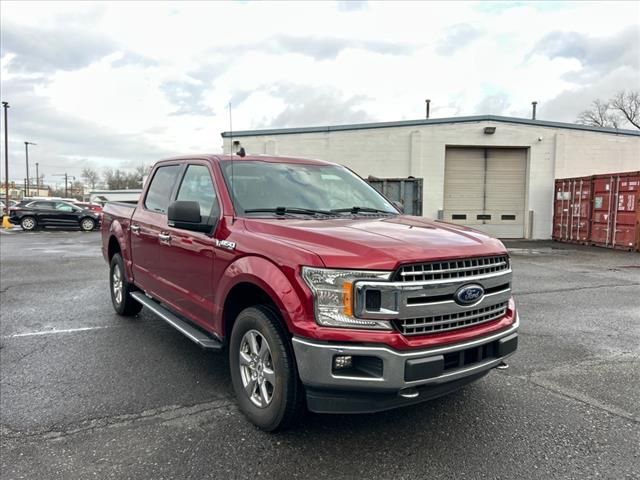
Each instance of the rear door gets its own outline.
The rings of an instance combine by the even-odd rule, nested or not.
[[[45,226],[56,225],[56,217],[55,202],[47,201],[36,201],[27,205],[25,208],[32,210],[37,222],[41,226]]]
[[[165,301],[171,297],[171,288],[163,281],[159,272],[169,267],[166,263],[172,261],[171,257],[166,256],[167,250],[161,239],[168,229],[166,212],[170,201],[173,197],[178,179],[183,166],[181,162],[158,164],[153,173],[145,196],[131,219],[130,236],[133,264],[133,272],[136,284],[155,298]]]

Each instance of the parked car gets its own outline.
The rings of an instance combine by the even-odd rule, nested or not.
[[[40,227],[47,227],[51,226],[62,227],[78,227],[84,231],[89,231],[93,230],[100,225],[101,219],[99,215],[90,210],[81,208],[68,202],[43,200],[36,200],[25,203],[21,202],[10,209],[9,221],[16,225],[20,225],[25,230],[30,231]]]
[[[223,156],[178,157],[156,163],[138,204],[106,203],[102,228],[103,254],[110,266],[109,279],[113,308],[122,316],[136,315],[145,306],[205,349],[227,349],[233,387],[241,410],[252,423],[269,432],[290,425],[305,407],[318,413],[354,413],[375,412],[420,402],[446,394],[480,378],[503,363],[517,349],[519,321],[511,291],[512,272],[509,254],[501,242],[469,228],[402,214],[389,201],[351,171],[337,164],[303,159],[251,156],[231,159]]]
[[[94,203],[80,202],[74,202],[73,204],[79,207],[84,209],[89,210],[95,213],[101,218],[102,216],[102,212],[103,208],[102,205]]]
[[[5,202],[4,201],[0,201],[0,216],[6,215],[5,214],[6,211],[8,216],[8,211],[6,208]],[[19,203],[14,200],[9,200],[9,208],[10,208],[17,204],[17,203]]]

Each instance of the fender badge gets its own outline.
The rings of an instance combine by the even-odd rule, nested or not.
[[[235,242],[224,240],[220,240],[216,239],[216,246],[222,248],[229,250],[235,250],[236,244]]]

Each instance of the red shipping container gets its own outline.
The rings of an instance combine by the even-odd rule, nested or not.
[[[591,243],[595,245],[630,250],[638,249],[638,198],[640,194],[640,172],[629,172],[593,176],[593,210],[591,232]]]
[[[553,227],[552,238],[559,241],[574,243],[588,243],[590,239],[592,196],[593,191],[592,184],[592,177],[579,177],[566,179],[556,180],[555,191]]]

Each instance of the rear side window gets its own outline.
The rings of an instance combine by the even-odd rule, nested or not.
[[[180,167],[179,165],[171,165],[158,168],[153,177],[146,196],[144,205],[149,210],[162,213],[166,212],[170,199],[174,183],[178,174]]]
[[[28,207],[41,210],[42,209],[53,209],[55,204],[52,202],[34,202],[30,204],[28,204]]]
[[[203,218],[208,217],[213,213],[217,215],[219,211],[216,194],[210,173],[207,167],[203,165],[189,165],[182,181],[176,200],[181,201],[197,201],[200,206],[200,213]]]

